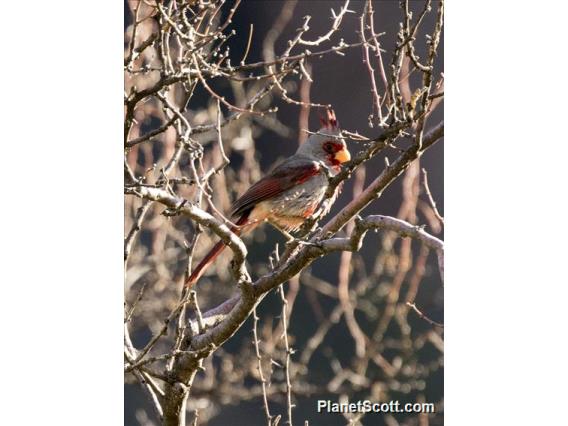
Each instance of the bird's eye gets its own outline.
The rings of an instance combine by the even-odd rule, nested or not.
[[[324,150],[328,153],[333,153],[334,149],[333,144],[329,142],[328,142],[323,145]]]

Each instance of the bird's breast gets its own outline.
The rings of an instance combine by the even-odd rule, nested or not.
[[[275,197],[260,203],[256,206],[253,212],[252,220],[267,220],[287,230],[292,231],[300,227],[304,221],[316,211],[324,197],[328,186],[328,181],[326,176],[322,174],[318,174],[305,182]]]

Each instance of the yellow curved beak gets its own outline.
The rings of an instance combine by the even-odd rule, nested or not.
[[[346,149],[348,148],[345,148],[341,150],[337,152],[336,151],[334,158],[341,163],[346,163],[344,162],[350,161],[351,157],[350,152]]]

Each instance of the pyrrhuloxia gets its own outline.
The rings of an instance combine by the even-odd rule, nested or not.
[[[312,134],[298,149],[295,154],[285,160],[271,172],[250,187],[232,206],[231,216],[236,220],[232,231],[240,235],[253,229],[262,222],[266,221],[285,231],[296,231],[307,218],[314,214],[322,202],[328,186],[328,176],[338,174],[342,163],[350,160],[350,154],[344,141],[340,136],[340,131],[333,111],[328,111],[326,118],[321,118],[322,127],[316,134]],[[194,270],[186,282],[186,286],[191,287],[201,276],[205,270],[224,249],[225,245],[221,240],[210,251]],[[338,193],[337,189],[329,204],[333,203]]]

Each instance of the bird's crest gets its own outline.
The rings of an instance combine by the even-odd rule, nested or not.
[[[338,129],[338,122],[335,115],[334,111],[330,108],[329,107],[326,111],[326,115],[325,117],[320,114],[320,122],[323,128],[329,129],[330,130],[334,130]]]

